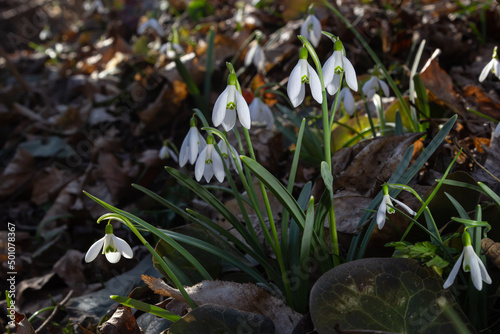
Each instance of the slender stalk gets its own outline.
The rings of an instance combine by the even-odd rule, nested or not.
[[[322,95],[322,118],[323,124],[324,150],[325,160],[328,165],[330,174],[332,174],[332,165],[331,158],[332,160],[331,147],[331,132],[328,107],[327,102],[327,98],[322,69],[322,67],[318,57],[314,49],[308,40],[302,36],[298,36],[308,51],[315,64],[321,85]],[[329,209],[328,217],[333,261],[333,265],[336,266],[340,264],[338,240],[334,207],[333,193],[331,193],[331,205]]]

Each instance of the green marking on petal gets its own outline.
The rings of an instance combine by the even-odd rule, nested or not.
[[[223,157],[226,161],[227,160],[229,156],[228,155],[227,153],[222,153],[222,159]]]
[[[390,215],[391,214],[395,213],[395,209],[390,207],[388,207],[387,211]]]
[[[112,245],[108,245],[104,251],[104,253],[116,252],[117,251]]]
[[[335,73],[338,74],[340,74],[344,72],[344,70],[341,66],[337,66],[335,69]]]
[[[232,102],[227,103],[227,104],[226,108],[232,110],[236,109],[236,105],[235,103],[231,101]]]
[[[309,83],[309,79],[308,79],[307,75],[305,75],[301,77],[301,83]]]
[[[470,271],[470,266],[469,265],[465,265],[465,271]]]
[[[211,159],[207,159],[205,162],[207,166],[208,165],[212,164],[212,160]]]

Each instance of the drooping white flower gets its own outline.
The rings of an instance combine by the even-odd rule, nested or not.
[[[251,119],[252,123],[261,123],[265,124],[268,129],[272,130],[274,126],[274,117],[271,110],[267,104],[258,97],[256,96],[253,100],[249,106],[250,114]]]
[[[192,116],[190,123],[190,129],[188,132],[181,145],[181,148],[179,154],[179,166],[182,167],[189,161],[190,164],[194,164],[199,153],[205,148],[206,144],[205,140],[198,130],[196,118]]]
[[[330,95],[334,95],[339,89],[341,84],[340,79],[340,74],[343,73],[347,84],[352,90],[357,91],[358,85],[356,74],[353,66],[350,61],[346,58],[344,49],[341,40],[336,40],[334,47],[334,52],[327,60],[323,66],[323,76],[326,89]]]
[[[172,158],[176,163],[178,162],[178,158],[177,155],[174,150],[171,149],[168,145],[168,140],[165,140],[165,141],[162,146],[162,147],[159,152],[158,157],[163,160],[164,159]]]
[[[480,82],[483,82],[491,71],[496,77],[500,79],[500,63],[498,59],[497,51],[497,47],[495,46],[492,57],[492,59],[486,64],[481,73],[479,79]]]
[[[168,59],[173,59],[183,54],[184,52],[184,48],[183,50],[182,46],[177,43],[169,42],[167,42],[162,45],[159,50],[160,53],[164,53]]]
[[[462,265],[464,272],[471,272],[471,276],[473,284],[477,290],[482,290],[483,281],[488,284],[493,283],[483,263],[479,257],[474,250],[472,246],[470,234],[466,231],[462,235],[462,242],[464,246],[463,250],[460,256],[456,262],[446,281],[443,286],[444,290],[445,289],[452,285],[455,279],[463,259],[463,265]]]
[[[288,96],[291,101],[293,106],[296,107],[304,101],[305,93],[305,84],[308,83],[311,89],[311,94],[316,101],[321,104],[323,98],[321,88],[321,83],[317,74],[313,67],[307,62],[308,52],[306,48],[302,47],[299,54],[299,61],[292,71],[288,80],[287,89]]]
[[[138,35],[142,35],[146,32],[148,28],[156,32],[158,35],[164,37],[165,33],[163,29],[155,18],[150,18],[139,26],[137,31]]]
[[[232,154],[236,155],[237,162],[240,168],[242,167],[240,158],[239,157],[236,150],[233,146],[229,144],[229,148],[225,141],[221,139],[218,144],[217,144],[221,153],[222,157],[228,168],[231,167],[238,173],[238,168],[237,168],[234,160]]]
[[[355,103],[354,98],[349,88],[345,87],[340,90],[339,95],[339,101],[337,107],[337,109],[340,104],[340,102],[343,102],[345,111],[350,115],[352,116],[354,114],[355,108]]]
[[[363,93],[366,97],[369,100],[373,98],[374,94],[378,92],[381,89],[386,97],[390,96],[389,95],[389,88],[387,84],[382,80],[375,76],[373,76],[363,85],[362,89]]]
[[[250,129],[251,123],[249,108],[247,103],[242,95],[236,87],[236,83],[237,79],[235,73],[230,73],[228,80],[228,84],[226,88],[217,99],[213,109],[212,120],[214,126],[222,125],[225,131],[230,131],[234,126],[236,122],[236,113],[237,113],[239,120],[243,127]]]
[[[251,44],[251,45],[245,57],[244,64],[245,66],[249,66],[252,62],[259,72],[264,72],[265,70],[265,55],[262,48],[261,49],[260,43],[256,40],[254,40]]]
[[[392,214],[395,213],[395,209],[393,207],[392,200],[404,209],[411,215],[416,215],[416,212],[415,212],[405,204],[400,201],[393,198],[389,195],[389,190],[387,185],[383,185],[383,191],[384,195],[377,212],[376,221],[380,230],[384,227],[386,219],[386,213]]]
[[[215,176],[219,182],[223,182],[225,174],[222,159],[215,149],[214,144],[214,139],[211,135],[207,139],[207,144],[200,154],[196,162],[195,169],[195,179],[199,182],[203,176],[208,183],[211,179],[215,174]]]
[[[85,260],[87,263],[93,261],[97,256],[102,248],[102,254],[105,254],[107,260],[111,263],[117,263],[120,259],[122,255],[126,258],[133,258],[133,252],[131,248],[126,241],[120,238],[116,237],[113,233],[113,229],[112,225],[108,223],[105,230],[105,236],[97,241],[90,247],[85,256]]]
[[[318,18],[313,14],[309,14],[306,18],[301,26],[300,33],[303,36],[315,47],[317,47],[319,43],[320,39],[322,35],[321,30],[321,24]]]

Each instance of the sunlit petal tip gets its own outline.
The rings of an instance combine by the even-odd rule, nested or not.
[[[107,252],[109,253],[105,253],[105,256],[108,261],[108,262],[113,263],[118,263],[121,257],[121,254],[118,252]]]
[[[97,241],[90,247],[85,256],[85,262],[90,262],[94,260],[100,252],[104,244],[105,236]]]

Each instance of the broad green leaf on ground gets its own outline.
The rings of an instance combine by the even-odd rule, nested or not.
[[[436,302],[439,297],[445,297],[449,304],[465,323],[470,324],[449,291],[442,289],[443,281],[433,270],[421,265],[416,260],[388,258],[369,258],[349,262],[336,267],[327,272],[316,282],[311,291],[310,302],[310,312],[315,327],[319,334],[334,333],[334,328],[339,325],[342,330],[357,330],[380,331],[411,334],[416,333],[454,333],[455,329]],[[468,325],[473,333],[472,326]]]
[[[247,312],[214,304],[205,304],[198,307],[186,315],[180,320],[171,325],[168,331],[169,334],[182,334],[186,333],[195,334],[237,333],[274,334],[275,332],[273,322],[267,317],[254,313]]]

